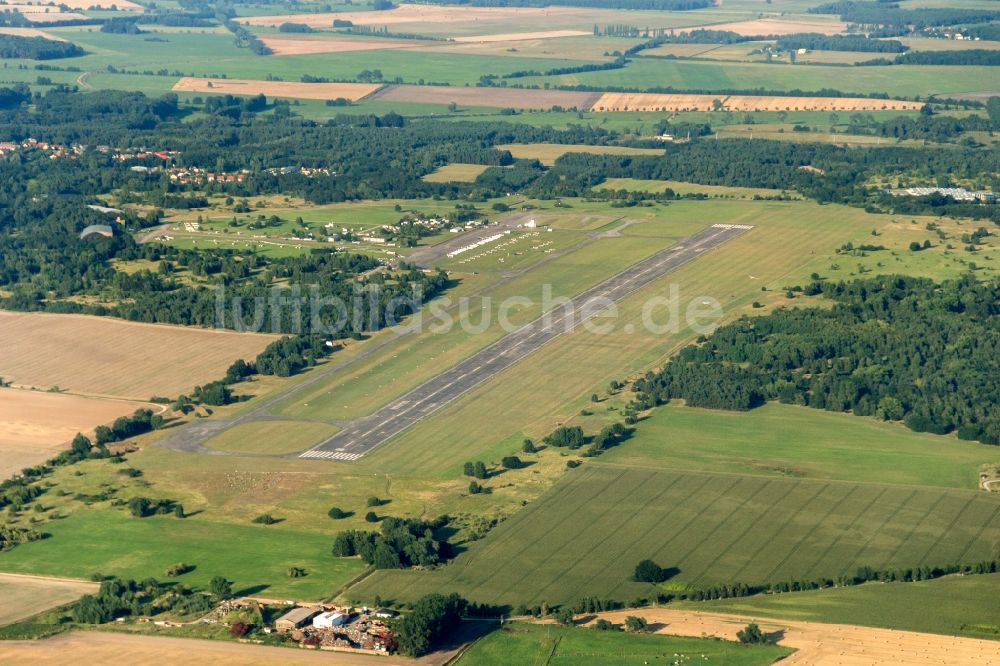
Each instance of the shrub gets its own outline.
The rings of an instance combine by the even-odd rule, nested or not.
[[[254,518],[252,522],[256,524],[270,525],[279,522],[272,515],[268,514],[263,514]]]
[[[350,516],[350,512],[344,511],[338,507],[334,507],[329,510],[328,515],[331,519],[337,520],[344,519]]]
[[[757,644],[765,644],[769,642],[767,637],[756,623],[749,623],[746,628],[737,632],[737,637],[741,643],[746,645]]]
[[[647,559],[637,563],[633,577],[635,581],[640,582],[658,583],[666,580],[669,576],[669,571],[662,568],[651,560]]]

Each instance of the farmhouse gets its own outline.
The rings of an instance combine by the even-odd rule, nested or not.
[[[290,611],[279,618],[275,622],[275,628],[280,633],[289,632],[306,626],[315,617],[320,614],[320,609],[303,607],[299,607]]]

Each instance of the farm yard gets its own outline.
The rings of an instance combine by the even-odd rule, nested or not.
[[[1000,501],[976,492],[793,479],[651,471],[587,462],[581,470],[569,473],[552,491],[508,520],[448,566],[433,572],[380,571],[353,587],[348,595],[365,600],[379,590],[393,590],[397,600],[413,600],[431,591],[456,590],[468,598],[510,604],[560,603],[585,597],[629,599],[653,594],[651,585],[630,580],[636,563],[647,558],[674,571],[667,590],[736,582],[757,583],[796,580],[836,579],[866,565],[879,569],[976,563],[996,556],[995,543],[1000,536]]]
[[[276,336],[129,322],[117,319],[79,315],[0,312],[0,335],[5,343],[0,350],[0,376],[17,386],[47,389],[58,386],[60,390],[81,394],[146,400],[155,395],[173,397],[192,390],[195,385],[219,379],[235,359],[257,356]]]

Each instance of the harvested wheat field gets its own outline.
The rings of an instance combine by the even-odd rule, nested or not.
[[[745,36],[785,35],[799,33],[818,33],[826,35],[832,35],[844,32],[847,26],[844,22],[832,18],[826,19],[821,18],[807,19],[797,17],[785,19],[774,17],[728,23],[693,26],[678,29],[674,32],[681,33],[702,30],[730,31]]]
[[[365,26],[370,25],[385,26],[414,23],[431,24],[480,23],[533,19],[543,22],[546,17],[559,14],[572,15],[576,10],[572,8],[525,8],[450,6],[402,4],[393,9],[384,11],[336,12],[266,16],[240,17],[238,21],[249,25],[275,27],[287,22],[303,23],[314,28],[330,28],[334,19],[350,21],[355,25]]]
[[[458,37],[454,38],[454,42],[471,43],[482,43],[516,41],[524,41],[542,39],[548,39],[566,37],[587,36],[591,34],[583,31],[569,30],[556,30],[554,31],[496,34]]]
[[[374,95],[373,99],[384,101],[425,103],[446,105],[453,102],[460,105],[468,106],[547,110],[557,105],[566,108],[588,109],[596,101],[601,93],[593,93],[566,91],[481,87],[390,85]]]
[[[719,110],[748,112],[753,111],[868,111],[891,110],[918,110],[923,104],[918,102],[864,98],[831,97],[753,96],[697,95],[656,94],[652,93],[605,93],[593,104],[592,111],[634,111],[645,112],[668,111],[711,111],[720,103]]]
[[[7,27],[0,27],[0,34],[13,35],[27,37],[40,37],[54,41],[67,41],[62,38],[51,34],[39,29],[31,28]],[[0,4],[0,11],[9,8]]]
[[[64,449],[77,432],[89,433],[98,425],[111,423],[117,417],[131,414],[138,408],[152,406],[145,403],[105,398],[95,398],[65,394],[4,388],[0,392],[0,479],[6,478],[23,469],[48,460]]]
[[[308,83],[256,80],[226,79],[213,79],[193,77],[183,77],[171,89],[176,92],[191,92],[217,94],[226,94],[250,96],[261,94],[272,97],[324,100],[331,100],[342,98],[354,101],[360,100],[381,88],[381,84],[347,83]]]
[[[765,633],[782,632],[777,644],[798,650],[780,663],[816,666],[829,665],[906,664],[914,666],[946,663],[956,666],[962,665],[975,666],[1000,665],[1000,641],[983,640],[859,626],[776,620],[761,621],[743,616],[656,608],[643,608],[640,613],[623,611],[598,614],[587,620],[591,624],[602,618],[615,623],[622,623],[628,614],[641,614],[655,629],[655,633],[692,637],[713,636],[732,641],[737,640],[736,632],[744,628],[748,622],[757,622]]]
[[[302,55],[332,53],[342,53],[364,51],[409,48],[426,45],[426,41],[379,39],[345,39],[316,36],[263,35],[259,37],[275,56]]]
[[[533,144],[509,144],[495,146],[499,150],[507,150],[517,159],[536,159],[546,165],[552,165],[559,158],[568,153],[580,153],[622,155],[641,155],[658,156],[664,154],[664,150],[652,148],[639,148],[623,146],[594,146],[583,144],[560,144],[537,143]]]
[[[454,182],[473,182],[490,166],[475,164],[453,163],[441,167],[421,179],[427,182],[443,183]]]
[[[88,20],[90,18],[83,14],[75,12],[57,12],[20,12],[24,19],[31,23],[44,24],[54,24]]]
[[[5,625],[34,616],[47,610],[73,602],[84,594],[96,592],[99,587],[97,583],[67,579],[39,577],[27,575],[0,573],[0,597],[4,602],[0,607],[0,626]]]
[[[133,666],[157,666],[171,664],[177,666],[200,666],[204,664],[222,664],[244,666],[270,666],[277,664],[292,666],[323,664],[331,666],[441,666],[456,657],[458,649],[441,650],[416,659],[396,656],[384,656],[266,646],[216,640],[188,639],[154,635],[138,635],[93,631],[76,631],[37,641],[0,641],[0,663],[14,666],[43,665],[64,666],[69,663],[100,664],[123,663],[123,655],[127,655],[126,662]]]
[[[174,397],[190,390],[196,385],[221,378],[230,364],[238,358],[253,358],[278,336],[131,322],[115,319],[82,315],[0,312],[0,376],[18,386],[48,389],[55,386],[77,393],[145,400],[154,395]]]
[[[713,109],[713,101],[724,97],[708,95],[685,95],[638,93],[603,93],[592,106],[591,111],[709,111]]]
[[[869,111],[892,110],[918,110],[923,106],[923,102],[862,98],[795,97],[757,96],[730,96],[724,100],[724,109],[732,111],[772,111],[789,110],[812,111]]]

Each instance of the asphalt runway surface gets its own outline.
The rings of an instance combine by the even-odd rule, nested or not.
[[[372,415],[353,421],[329,439],[301,454],[300,458],[346,462],[357,460],[428,416],[534,352],[553,339],[576,328],[606,309],[608,302],[617,302],[704,253],[752,229],[750,225],[713,225],[644,260],[573,298],[575,309],[557,307],[530,323],[523,326],[388,404]]]

